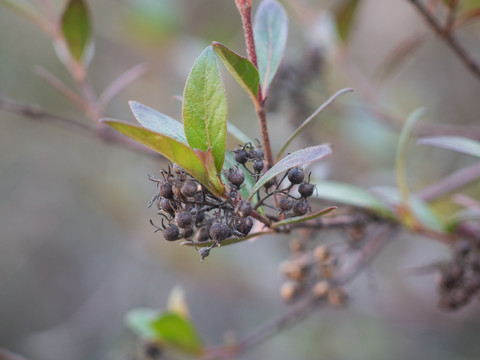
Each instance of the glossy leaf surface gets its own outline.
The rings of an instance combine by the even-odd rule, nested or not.
[[[62,32],[72,57],[77,60],[81,60],[90,41],[91,35],[91,22],[88,8],[85,0],[70,0],[62,16],[61,25]]]
[[[154,132],[165,135],[185,144],[187,143],[183,127],[181,123],[147,106],[135,101],[130,101],[129,104],[134,115],[138,122],[145,128]]]
[[[304,165],[321,159],[328,155],[330,155],[332,151],[329,145],[324,144],[324,145],[313,146],[299,150],[285,157],[276,164],[261,177],[257,182],[249,197],[250,200],[258,190],[267,182],[281,173],[291,168]]]
[[[127,136],[145,145],[158,152],[173,162],[177,164],[203,184],[216,195],[221,195],[224,191],[223,185],[218,176],[209,176],[203,161],[199,158],[195,152],[185,144],[172,138],[132,124],[111,119],[105,119],[101,121]]]
[[[288,27],[288,20],[285,12],[282,6],[276,0],[263,0],[260,4],[257,10],[254,23],[254,35],[260,81],[262,85],[262,98],[266,97],[268,87],[274,77],[283,56],[284,51],[287,39]]]
[[[256,103],[260,83],[259,74],[257,68],[246,58],[237,54],[222,44],[215,42],[212,45],[216,53],[221,59],[231,74],[241,87],[243,87]]]
[[[219,71],[215,53],[212,46],[208,46],[202,53],[194,64],[188,77],[183,97],[183,121],[186,138],[191,147],[206,152],[208,148],[211,148],[214,156],[217,172],[220,173],[224,162],[227,114],[227,107],[225,94]]]

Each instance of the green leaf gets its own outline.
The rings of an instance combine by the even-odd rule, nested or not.
[[[294,131],[286,141],[280,150],[277,156],[278,159],[282,157],[283,154],[290,144],[301,132],[313,119],[327,107],[337,98],[344,93],[354,91],[350,88],[346,88],[340,90],[333,95],[326,101],[321,105]]]
[[[165,135],[185,144],[187,144],[183,126],[181,123],[147,106],[135,101],[130,101],[129,104],[134,115],[138,122],[145,128],[154,132]]]
[[[62,16],[61,23],[62,32],[70,52],[73,58],[79,61],[82,59],[91,37],[91,25],[89,11],[85,0],[70,0]]]
[[[158,152],[173,162],[180,166],[204,185],[216,195],[221,195],[224,191],[223,185],[217,176],[213,177],[209,175],[206,169],[204,161],[198,157],[196,152],[183,143],[172,138],[132,124],[112,119],[102,119],[102,122],[107,124],[127,136],[145,145]]]
[[[208,46],[202,53],[196,61],[192,68],[185,87],[183,98],[183,121],[187,140],[191,147],[205,152],[211,147],[214,158],[217,172],[220,173],[223,165],[225,154],[227,111],[226,99],[224,90],[219,71],[215,53],[212,46]]]
[[[363,208],[369,209],[383,216],[391,217],[392,215],[391,211],[387,205],[366,190],[356,186],[345,183],[328,181],[311,181],[316,185],[316,189],[313,195],[315,198],[332,201]]]
[[[352,26],[354,22],[356,10],[360,0],[347,0],[342,3],[342,5],[335,13],[338,34],[341,40],[345,42],[347,41],[349,36],[351,32]]]
[[[188,353],[197,355],[201,353],[203,348],[202,343],[193,325],[189,320],[175,312],[166,312],[162,314],[152,322],[152,326],[158,339],[166,344],[171,346],[177,349]]]
[[[476,157],[480,157],[480,142],[467,138],[462,137],[450,136],[440,136],[436,137],[428,137],[418,140],[418,144],[430,145],[459,152],[462,153],[471,155]]]
[[[409,198],[409,208],[417,220],[424,226],[432,230],[439,232],[443,232],[444,228],[441,222],[432,210],[429,205],[414,195],[412,193]],[[372,189],[373,192],[392,205],[397,207],[402,204],[403,200],[399,190],[393,187],[385,186],[379,186]]]
[[[337,207],[336,206],[332,206],[312,214],[301,216],[289,218],[282,220],[272,224],[271,228],[275,229],[276,228],[285,225],[299,223],[314,219],[321,216],[325,215],[337,209]]]
[[[263,0],[260,4],[257,10],[254,23],[254,33],[255,45],[257,57],[258,69],[262,86],[262,98],[266,98],[267,90],[277,70],[282,58],[287,40],[288,26],[288,20],[284,9],[276,0]]]
[[[283,172],[291,168],[307,164],[321,159],[328,155],[330,155],[332,151],[329,145],[324,144],[324,145],[313,146],[299,150],[287,156],[281,160],[265,173],[263,175],[257,182],[254,188],[249,195],[249,199],[250,201],[255,194],[266,182]]]
[[[396,162],[396,174],[397,184],[402,198],[403,204],[408,206],[409,202],[409,193],[407,181],[406,176],[406,152],[409,139],[414,127],[421,118],[425,115],[426,111],[424,108],[419,108],[411,113],[407,119],[404,125],[397,145]]]
[[[248,59],[237,54],[222,44],[213,41],[212,45],[216,53],[221,59],[231,74],[241,87],[243,87],[252,98],[255,104],[258,105],[258,101],[257,99],[260,81],[258,70],[256,68]]]
[[[153,327],[152,328],[152,323],[158,315],[158,311],[150,309],[144,308],[136,308],[138,309],[133,309],[128,312],[125,317],[125,322],[128,328],[129,328],[139,337],[146,340],[155,338],[155,331]]]

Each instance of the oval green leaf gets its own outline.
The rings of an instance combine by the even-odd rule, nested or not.
[[[266,98],[267,90],[277,70],[282,58],[287,40],[288,26],[288,20],[284,9],[276,0],[263,0],[260,4],[257,10],[254,23],[254,33],[255,45],[257,57],[258,69],[262,86],[262,98]]]
[[[181,123],[147,106],[135,101],[129,101],[130,108],[138,122],[145,128],[154,132],[168,136],[182,143],[187,144],[183,126]]]
[[[79,61],[82,59],[91,37],[91,24],[89,11],[85,0],[70,0],[66,8],[63,13],[61,21],[61,29],[71,55],[75,59]]]
[[[329,181],[311,181],[316,185],[316,189],[314,192],[313,197],[324,200],[327,200],[349,205],[368,209],[372,210],[380,215],[390,217],[392,216],[391,211],[387,205],[366,190],[356,186],[345,183]]]
[[[336,205],[322,210],[315,213],[302,216],[294,217],[285,219],[272,224],[271,228],[275,229],[275,228],[286,225],[304,222],[310,220],[314,219],[321,216],[325,215],[337,209]]]
[[[224,189],[219,177],[210,177],[205,167],[203,162],[192,149],[185,144],[165,135],[134,125],[124,122],[112,119],[102,119],[102,122],[107,124],[127,136],[145,145],[158,152],[173,162],[177,164],[208,188],[211,192],[217,196],[223,194]]]
[[[152,323],[152,327],[155,332],[156,338],[164,343],[184,352],[197,355],[201,353],[203,348],[202,343],[192,323],[186,318],[175,312],[165,312],[155,319]]]
[[[285,157],[276,164],[259,179],[248,197],[250,201],[255,194],[266,182],[283,172],[291,168],[317,161],[332,153],[332,151],[329,145],[323,144],[324,145],[313,146],[299,150]]]
[[[251,97],[255,104],[258,105],[258,101],[257,99],[260,81],[259,74],[257,69],[250,60],[234,52],[222,44],[213,41],[212,45],[216,53],[220,58],[236,81],[238,82],[240,86],[244,88]]]
[[[480,142],[472,139],[462,137],[448,136],[440,136],[436,137],[428,137],[418,140],[418,144],[430,145],[459,152],[462,153],[471,155],[476,157],[480,157]]]
[[[183,120],[186,138],[191,147],[206,152],[208,148],[211,148],[214,156],[217,173],[220,173],[223,165],[225,154],[227,111],[226,99],[224,90],[219,71],[215,53],[212,46],[208,46],[202,53],[194,64],[188,77],[183,97]]]

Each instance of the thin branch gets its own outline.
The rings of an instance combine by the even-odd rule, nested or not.
[[[473,58],[471,54],[460,45],[457,40],[453,35],[448,29],[443,27],[421,2],[420,0],[409,0],[417,9],[437,35],[441,37],[457,56],[461,60],[468,70],[476,76],[479,81],[480,79],[480,64]]]
[[[428,202],[435,200],[440,197],[457,190],[460,188],[465,186],[474,181],[478,181],[480,178],[480,162],[468,167],[460,170],[445,178],[422,190],[415,194],[421,199]]]
[[[46,121],[49,123],[63,127],[83,135],[99,138],[103,141],[109,143],[113,143],[141,153],[147,155],[158,158],[159,154],[140,144],[131,140],[131,139],[123,136],[112,131],[108,128],[102,127],[96,127],[78,122],[72,119],[46,112],[37,105],[22,103],[0,96],[0,109],[20,115],[28,119],[36,121]]]

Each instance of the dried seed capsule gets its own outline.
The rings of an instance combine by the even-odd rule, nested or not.
[[[289,281],[281,285],[280,292],[280,293],[284,301],[289,302],[294,300],[299,294],[301,289],[300,285],[296,282],[292,281]]]
[[[158,194],[162,197],[167,199],[171,199],[173,196],[172,184],[168,182],[163,182],[165,183],[160,183],[160,185],[158,189],[159,190]]]
[[[255,151],[255,158],[261,160],[259,159],[264,159],[264,152],[262,148],[260,147],[256,147],[254,151]]]
[[[279,202],[279,209],[283,212],[287,212],[291,210],[293,206],[293,200],[287,197],[283,197]]]
[[[307,201],[306,200],[296,201],[292,208],[294,216],[302,216],[306,214],[310,209],[310,207]]]
[[[214,241],[219,242],[223,241],[225,239],[230,235],[230,231],[229,227],[225,224],[221,222],[214,222],[210,228],[209,232],[210,236]]]
[[[248,235],[253,226],[253,220],[250,216],[243,218],[239,218],[236,227],[237,230],[244,235]]]
[[[260,173],[263,169],[264,168],[264,164],[263,161],[259,160],[255,160],[257,161],[254,161],[252,166],[254,170],[256,173]]]
[[[179,229],[176,225],[172,224],[171,224],[166,228],[164,229],[163,234],[165,240],[170,241],[174,241],[179,239]]]
[[[274,179],[271,179],[264,184],[264,188],[267,190],[273,186],[275,184]]]
[[[238,169],[231,168],[228,170],[228,174],[227,178],[229,182],[238,187],[239,186],[241,186],[245,179],[245,175],[242,170]]]
[[[237,204],[235,211],[239,216],[243,218],[248,216],[252,213],[253,209],[253,208],[250,202],[246,200],[240,200]]]
[[[235,161],[241,164],[245,164],[248,160],[248,155],[247,151],[242,148],[236,148],[234,151],[234,157]]]
[[[202,227],[196,232],[195,237],[195,241],[198,242],[203,242],[208,240],[209,238],[209,228],[205,226],[203,227]]]
[[[302,197],[306,198],[311,196],[313,194],[315,187],[315,185],[308,183],[301,183],[298,188],[298,191]]]
[[[329,250],[326,246],[322,245],[318,245],[314,250],[313,254],[316,260],[322,263],[324,263],[328,261],[331,255],[330,251]]]
[[[197,212],[196,216],[195,217],[195,225],[198,226],[205,220],[205,212],[201,211],[203,212]]]
[[[170,200],[166,198],[161,198],[157,203],[157,208],[172,216],[174,215],[174,209],[172,204]]]
[[[175,221],[178,226],[178,227],[183,228],[183,229],[188,228],[192,225],[193,219],[191,212],[187,211],[182,211],[178,213],[177,213],[175,217]]]
[[[293,261],[286,261],[281,264],[281,270],[284,276],[292,280],[300,281],[304,280],[306,276],[308,271],[308,267],[304,266],[301,264],[297,262]]]
[[[183,185],[181,189],[181,192],[183,196],[188,197],[192,197],[196,194],[198,187],[197,183],[196,183],[192,181],[186,181]]]
[[[322,299],[322,298],[326,297],[329,291],[330,286],[328,282],[326,281],[319,281],[313,286],[312,291],[313,295],[318,299]]]
[[[193,229],[191,228],[187,228],[189,229],[185,229],[182,235],[182,237],[186,239],[191,238],[193,234]]]
[[[295,168],[293,168],[288,171],[287,176],[289,180],[292,184],[300,184],[304,179],[304,172],[301,168],[297,167]]]
[[[179,182],[178,183],[174,183],[172,186],[172,191],[176,198],[181,198],[182,196],[182,192],[181,192],[183,184]]]
[[[348,296],[347,294],[342,288],[338,287],[333,287],[335,288],[331,288],[328,292],[328,299],[329,303],[333,306],[340,307],[345,306],[348,300]]]

